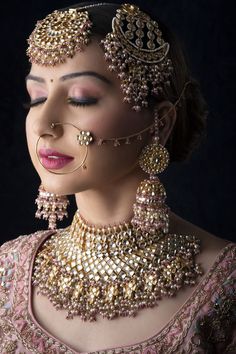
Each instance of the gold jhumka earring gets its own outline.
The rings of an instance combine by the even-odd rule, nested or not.
[[[131,222],[135,228],[141,229],[142,232],[148,232],[154,235],[162,237],[164,232],[164,234],[168,233],[169,223],[169,214],[168,216],[169,208],[165,205],[166,193],[164,187],[157,176],[157,174],[163,172],[169,164],[169,154],[167,149],[159,143],[158,114],[157,110],[155,108],[154,127],[154,135],[151,143],[143,149],[139,159],[139,164],[143,171],[150,175],[149,179],[142,181],[137,191],[136,197],[136,201],[134,205],[134,216]]]

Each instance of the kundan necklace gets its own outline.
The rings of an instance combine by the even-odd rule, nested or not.
[[[200,251],[200,241],[193,236],[186,235],[166,234],[157,237],[134,229],[131,224],[127,223],[109,227],[95,227],[87,223],[77,211],[71,226],[53,235],[43,244],[36,257],[33,274],[33,285],[38,287],[39,293],[46,295],[57,309],[64,309],[68,311],[67,319],[78,315],[84,320],[94,321],[98,315],[111,319],[118,316],[134,316],[139,309],[155,306],[163,296],[173,296],[182,286],[195,284],[197,277],[203,273],[200,266],[195,263],[195,257]]]

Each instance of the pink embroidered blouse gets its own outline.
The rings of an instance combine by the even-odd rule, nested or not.
[[[236,244],[230,243],[222,250],[209,271],[203,278],[194,292],[164,328],[152,337],[142,342],[119,348],[109,348],[98,351],[95,353],[117,354],[121,353],[140,354],[163,354],[174,353],[183,354],[192,353],[223,354],[227,353],[236,354],[236,266],[235,262]],[[0,250],[0,353],[29,354],[33,353],[62,354],[78,354],[78,352],[69,347],[51,335],[39,325],[33,315],[31,307],[31,275],[34,258],[39,247],[52,232],[46,231],[20,237],[3,245]]]

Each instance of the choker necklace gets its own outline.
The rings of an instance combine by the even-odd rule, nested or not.
[[[123,223],[115,226],[97,227],[88,224],[77,211],[71,226],[53,235],[41,246],[35,260],[33,272],[33,285],[37,287],[38,292],[47,297],[57,309],[66,309],[68,319],[78,315],[85,321],[94,321],[100,315],[105,318],[110,319],[120,316],[134,316],[139,309],[155,306],[163,296],[172,296],[185,285],[194,285],[198,276],[203,274],[202,270],[199,265],[195,263],[195,257],[200,251],[200,241],[193,236],[161,233],[157,236],[133,228],[131,223]]]

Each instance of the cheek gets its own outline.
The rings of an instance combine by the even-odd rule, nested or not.
[[[123,145],[118,147],[114,147],[108,144],[104,146],[93,146],[89,147],[87,161],[87,169],[86,173],[89,180],[96,184],[106,181],[107,183],[111,182],[128,174],[137,166],[138,162],[138,158],[142,148],[141,143],[135,143],[131,145]]]
[[[33,135],[31,130],[31,126],[30,122],[29,115],[27,115],[26,120],[25,126],[26,134],[27,143],[30,154],[31,153],[33,142],[32,143],[33,137]]]
[[[96,138],[114,138],[118,137],[127,136],[137,132],[141,130],[149,124],[145,120],[135,112],[129,109],[121,103],[114,102],[111,100],[107,100],[103,105],[102,109],[94,111],[94,114],[89,115],[86,119],[84,125],[93,133]]]
[[[28,114],[26,118],[25,128],[26,132],[26,137],[28,149],[32,162],[36,170],[37,170],[37,166],[36,149],[36,137],[33,131],[32,126],[32,120],[29,114]]]
[[[87,167],[86,174],[90,182],[97,184],[105,180],[108,182],[126,175],[132,171],[138,164],[138,160],[142,149],[147,143],[148,136],[143,136],[143,140],[139,141],[132,141],[130,145],[126,145],[123,141],[121,146],[115,147],[113,146],[113,142],[108,142],[102,146],[98,146],[97,142],[99,138],[115,138],[128,136],[138,132],[150,125],[146,117],[140,115],[132,111],[118,109],[114,111],[114,105],[111,112],[108,108],[100,117],[97,116],[93,119],[85,121],[88,128],[92,133],[97,141],[88,147]]]

